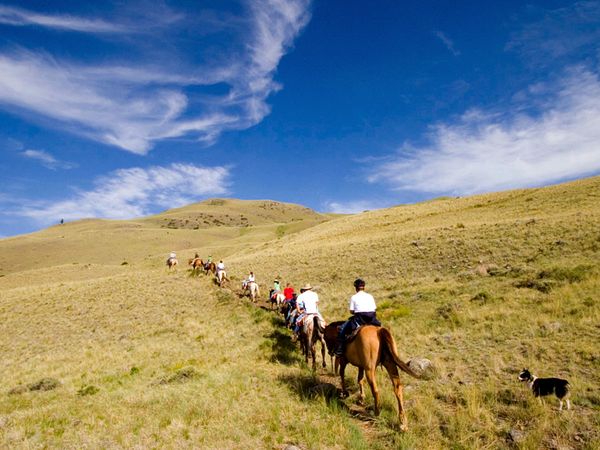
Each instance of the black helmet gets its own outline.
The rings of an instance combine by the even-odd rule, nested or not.
[[[361,287],[365,287],[365,281],[359,278],[354,281],[354,287],[357,288]]]

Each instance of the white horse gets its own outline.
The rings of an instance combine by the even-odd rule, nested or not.
[[[258,283],[254,282],[249,282],[246,286],[246,290],[250,292],[249,293],[251,301],[255,303],[257,299],[260,295],[260,291]]]
[[[277,308],[278,309],[284,304],[285,298],[284,294],[280,292],[279,292],[275,294],[270,298],[271,309]]]
[[[174,269],[172,270],[176,270],[176,266],[178,265],[178,261],[177,259],[173,257],[169,257],[166,262],[166,264],[169,270]]]
[[[225,270],[218,270],[216,274],[217,280],[220,287],[222,287],[224,283],[227,279],[227,276]]]

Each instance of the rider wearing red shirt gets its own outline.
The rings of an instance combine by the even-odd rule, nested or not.
[[[294,296],[294,289],[289,282],[288,284],[287,282],[286,287],[283,292],[284,296],[286,301],[292,300]]]

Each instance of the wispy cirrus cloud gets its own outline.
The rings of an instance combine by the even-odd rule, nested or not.
[[[527,9],[528,19],[514,31],[505,47],[506,50],[514,51],[522,55],[525,61],[529,64],[544,66],[556,64],[557,60],[574,56],[581,58],[587,51],[596,52],[600,49],[600,1],[583,0],[574,2],[566,6],[554,9],[545,9],[531,6]],[[596,54],[596,58],[600,55]]]
[[[199,39],[206,33],[195,20],[196,11],[170,13],[156,35],[141,34],[127,37],[123,44],[132,48],[131,57],[116,55],[112,58],[104,56],[101,62],[69,60],[53,55],[51,51],[16,50],[0,53],[0,106],[29,120],[49,119],[55,126],[137,154],[146,154],[158,140],[186,136],[210,143],[226,130],[245,129],[258,123],[271,111],[266,98],[282,87],[273,79],[279,62],[310,18],[310,0],[260,0],[246,3],[246,15],[223,29],[212,19],[211,28],[228,35],[230,39],[203,40],[205,47],[197,53],[209,55],[192,61],[177,48],[190,43],[180,40],[182,29]],[[6,24],[22,25],[33,21],[37,14],[20,9],[12,11],[6,9],[0,18]],[[92,32],[94,22],[100,28],[104,22],[78,18],[81,27],[71,26],[72,31]],[[196,89],[216,85],[227,86],[226,92],[221,94],[191,94]],[[53,20],[36,19],[35,24],[53,29],[63,16],[52,16]],[[119,40],[119,30],[111,30],[107,26],[106,33]]]
[[[455,56],[459,56],[461,53],[456,47],[454,42],[443,32],[438,30],[436,30],[435,32],[434,30],[434,35],[441,41],[448,50],[451,53]]]
[[[106,176],[98,178],[93,189],[84,191],[78,190],[71,198],[54,202],[28,202],[28,206],[13,209],[10,214],[31,219],[41,225],[55,223],[61,218],[68,220],[91,218],[125,219],[147,215],[162,209],[177,207],[191,203],[207,196],[227,194],[229,185],[230,169],[226,167],[205,167],[189,164],[172,164],[166,167],[158,166],[142,168],[119,169]]]
[[[35,160],[39,162],[46,167],[53,170],[60,169],[71,169],[77,166],[73,163],[63,161],[56,159],[53,155],[48,152],[41,150],[28,149],[20,153],[24,157],[30,159]]]
[[[566,76],[555,83],[537,84],[524,102],[539,105],[537,114],[520,113],[518,104],[513,111],[482,111],[472,110],[464,114],[457,123],[440,123],[431,128],[428,145],[421,147],[404,146],[386,161],[375,165],[372,173],[367,179],[371,182],[386,182],[395,189],[431,193],[469,194],[495,190],[541,185],[560,180],[594,174],[600,171],[600,80],[597,73],[581,67],[575,67]],[[539,91],[543,98],[531,98]]]
[[[0,24],[19,26],[39,26],[71,31],[94,33],[118,33],[127,31],[127,28],[116,24],[107,22],[99,19],[91,19],[83,18],[71,15],[56,15],[39,13],[15,7],[0,5]]]

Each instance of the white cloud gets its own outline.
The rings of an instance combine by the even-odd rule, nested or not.
[[[32,25],[80,32],[97,33],[112,33],[125,31],[124,28],[118,25],[95,19],[89,19],[68,15],[58,15],[42,14],[14,7],[0,5],[0,24],[19,26],[32,26]]]
[[[29,149],[21,152],[21,156],[31,159],[39,161],[43,165],[48,168],[53,170],[58,169],[70,169],[76,166],[73,163],[57,160],[54,156],[47,152],[42,150],[37,150]]]
[[[369,182],[388,182],[394,189],[434,193],[467,194],[520,187],[537,186],[560,180],[588,175],[600,171],[600,82],[598,75],[582,68],[575,68],[556,85],[541,90],[547,93],[552,87],[555,94],[543,103],[539,114],[531,115],[510,112],[503,114],[473,110],[466,113],[458,123],[449,124],[442,123],[432,127],[429,146],[415,147],[405,144],[396,155],[375,166]]]
[[[225,167],[204,167],[187,164],[172,164],[165,167],[159,167],[120,169],[107,176],[96,180],[94,189],[87,191],[78,191],[72,198],[55,202],[40,202],[12,211],[12,214],[32,219],[41,224],[55,223],[58,219],[73,220],[84,218],[98,218],[123,219],[143,216],[164,209],[182,206],[196,201],[206,196],[227,194],[230,171]]]
[[[459,56],[461,53],[456,47],[454,43],[446,34],[439,30],[434,32],[434,34],[444,45],[454,56]]]
[[[67,61],[46,53],[21,50],[0,54],[0,106],[29,120],[50,119],[54,125],[80,135],[139,154],[146,154],[157,140],[186,136],[210,143],[225,130],[244,129],[261,121],[271,111],[266,98],[281,87],[273,79],[279,62],[310,18],[308,0],[262,0],[248,3],[249,18],[235,22],[231,46],[212,51],[220,57],[198,64],[178,50],[178,36],[184,21],[173,22],[173,13],[163,24],[164,29],[155,36],[143,35],[128,36],[122,47],[134,45],[133,56],[129,62],[98,63]],[[227,93],[220,95],[190,95],[188,88],[224,84],[229,88]],[[0,10],[0,20],[29,21],[34,14],[23,10],[9,14]],[[195,28],[190,26],[189,32],[193,35]],[[117,61],[106,56],[105,61]]]
[[[342,214],[354,214],[381,208],[386,207],[386,206],[379,202],[368,200],[356,200],[358,201],[340,202],[332,201],[325,203],[324,207],[324,211],[333,213]]]

